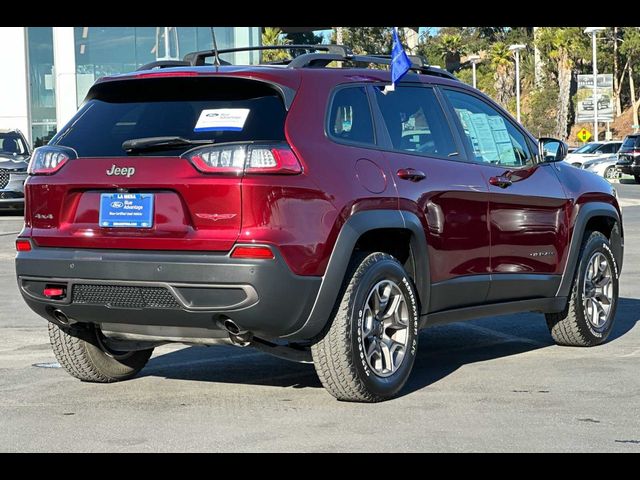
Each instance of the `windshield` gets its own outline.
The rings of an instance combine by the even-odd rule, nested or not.
[[[586,145],[585,145],[575,150],[573,153],[580,154],[592,153],[602,145],[598,143],[591,143]]]
[[[28,150],[21,136],[14,132],[10,132],[8,133],[0,133],[0,154],[5,155],[24,155],[28,154]]]
[[[97,97],[86,102],[69,125],[54,138],[51,143],[72,148],[82,157],[120,157],[129,155],[152,156],[177,156],[199,144],[254,141],[283,141],[286,111],[279,95],[272,89],[240,82],[182,79],[169,78],[152,82],[135,80],[109,86],[112,91],[103,90]],[[125,149],[122,143],[133,140],[143,142],[156,137],[179,138],[183,140],[166,142],[153,148]]]

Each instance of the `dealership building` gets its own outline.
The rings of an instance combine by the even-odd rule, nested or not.
[[[100,77],[132,71],[145,64],[158,60],[182,58],[185,54],[193,51],[212,49],[212,27],[0,27],[0,63],[3,67],[0,77],[0,129],[20,129],[34,147],[45,143],[74,115],[94,81]],[[214,27],[218,49],[259,45],[261,32],[259,27]],[[235,63],[254,63],[256,53],[240,52],[223,57]]]

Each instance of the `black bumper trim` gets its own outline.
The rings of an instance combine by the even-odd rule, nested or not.
[[[301,327],[308,317],[319,291],[321,277],[299,276],[291,271],[277,249],[273,249],[275,260],[234,259],[222,254],[95,250],[81,250],[60,248],[34,247],[31,251],[17,253],[16,268],[20,290],[26,302],[37,313],[50,321],[54,309],[59,309],[74,320],[97,323],[124,323],[146,325],[197,327],[220,330],[220,319],[230,318],[241,327],[265,338],[278,338],[293,333]],[[168,289],[181,305],[181,309],[141,308],[126,308],[101,305],[70,303],[71,289],[77,283],[100,285],[158,286]],[[58,301],[39,297],[23,288],[25,280],[69,285],[66,300]],[[234,292],[244,292],[244,300],[234,293],[234,302],[226,304],[224,288]]]

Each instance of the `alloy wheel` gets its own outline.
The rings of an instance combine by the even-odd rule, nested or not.
[[[368,365],[378,377],[387,377],[394,374],[402,364],[406,354],[409,335],[409,308],[404,294],[397,284],[390,280],[383,280],[375,285],[370,292],[364,307],[361,329],[361,339],[363,351]]]
[[[612,271],[610,263],[606,256],[600,252],[595,252],[588,261],[583,288],[583,302],[584,312],[587,319],[594,327],[600,329],[605,325],[609,317],[613,301],[613,290]]]

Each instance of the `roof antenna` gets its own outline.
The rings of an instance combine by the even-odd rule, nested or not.
[[[216,38],[215,34],[214,27],[210,27],[212,38],[214,54],[215,62],[216,66],[219,67],[221,66],[221,61],[220,63],[219,55]]]

